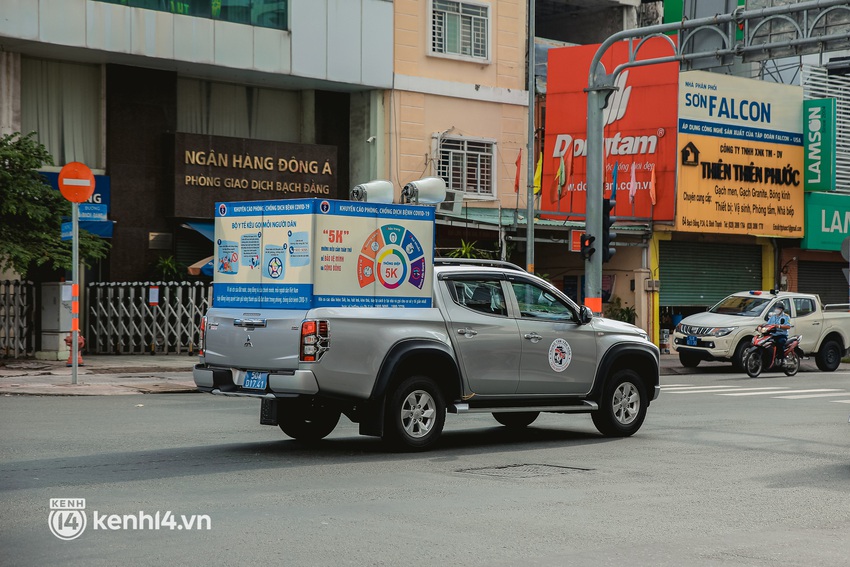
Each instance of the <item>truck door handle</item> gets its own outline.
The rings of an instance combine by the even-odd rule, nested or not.
[[[233,325],[239,327],[267,327],[267,319],[234,319]]]
[[[542,336],[534,332],[532,333],[528,333],[524,335],[524,338],[530,340],[535,343],[541,340]]]
[[[818,322],[813,322],[813,326],[816,326],[821,324]]]
[[[476,330],[467,328],[461,328],[456,330],[459,335],[464,335],[468,337],[474,336],[478,334]]]

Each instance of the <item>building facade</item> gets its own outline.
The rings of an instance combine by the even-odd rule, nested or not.
[[[350,184],[379,176],[379,146],[367,141],[382,131],[384,92],[393,86],[393,3],[382,0],[287,0],[150,2],[145,0],[1,0],[0,65],[4,95],[0,103],[0,127],[4,133],[34,131],[54,157],[55,170],[74,160],[87,164],[109,188],[107,220],[111,223],[112,248],[108,259],[88,275],[90,280],[132,281],[156,278],[159,259],[172,256],[185,266],[213,253],[207,236],[215,201],[321,196],[346,198]]]

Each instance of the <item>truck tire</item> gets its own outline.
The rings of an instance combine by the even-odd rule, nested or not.
[[[440,436],[446,419],[446,408],[441,391],[433,379],[427,376],[417,375],[403,380],[389,395],[386,406],[384,440],[396,449],[410,451],[423,451],[433,448]]]
[[[841,361],[841,346],[834,340],[829,340],[821,345],[816,357],[816,362],[817,366],[821,371],[830,372],[834,371],[838,368]]]
[[[599,409],[591,414],[592,420],[599,432],[608,437],[629,437],[639,430],[646,416],[648,398],[642,381],[637,373],[630,369],[622,369],[615,373],[605,386],[599,404]]]
[[[338,423],[341,413],[338,409],[319,404],[308,405],[304,404],[292,405],[282,406],[278,416],[278,423],[281,430],[290,437],[300,441],[309,442],[321,440],[332,432]]]
[[[679,351],[679,357],[680,363],[687,368],[696,368],[699,364],[702,358],[697,354],[691,352],[683,351]]]
[[[734,352],[732,360],[733,369],[738,370],[745,370],[744,360],[747,349],[752,345],[752,341],[749,337],[748,339],[740,341]]]
[[[495,412],[491,415],[501,424],[512,429],[521,429],[527,427],[536,420],[539,415],[539,412]]]

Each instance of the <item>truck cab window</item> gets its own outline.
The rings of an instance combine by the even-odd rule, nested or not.
[[[814,301],[809,298],[794,298],[794,303],[797,317],[803,317],[812,314],[815,310],[814,305]]]
[[[575,321],[575,315],[569,306],[546,290],[526,282],[510,282],[516,298],[522,318],[545,319],[557,321]]]
[[[508,315],[500,281],[496,280],[489,281],[485,280],[456,280],[448,283],[455,303],[475,311],[490,315]]]

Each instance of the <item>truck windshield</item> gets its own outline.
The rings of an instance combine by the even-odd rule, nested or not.
[[[760,316],[766,306],[770,303],[771,299],[767,298],[743,296],[729,296],[712,307],[709,311],[713,313],[754,317]]]

